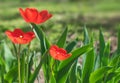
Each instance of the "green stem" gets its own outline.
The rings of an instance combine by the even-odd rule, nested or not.
[[[57,61],[55,59],[54,62],[52,65],[52,66],[51,70],[53,75],[54,75],[54,68]]]
[[[29,78],[29,72],[28,74],[29,70],[29,69],[28,65],[29,67],[28,62],[28,55],[27,58],[27,62],[26,73],[26,82],[29,83],[28,76]]]
[[[26,74],[26,82],[29,83],[29,60],[30,48],[30,44],[29,42],[28,48],[27,61]]]
[[[17,49],[15,44],[13,43],[12,42],[14,49],[16,59],[17,57]]]
[[[18,57],[17,55],[18,59],[18,79],[19,83],[21,83],[21,76],[20,72],[21,74],[20,69],[20,49],[21,45],[19,45],[18,48],[18,55],[17,53]]]

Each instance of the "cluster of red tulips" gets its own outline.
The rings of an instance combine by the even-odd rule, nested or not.
[[[52,13],[51,15],[47,10],[43,10],[39,12],[37,9],[33,8],[26,8],[24,11],[21,7],[19,10],[21,15],[26,22],[29,23],[39,24],[43,23],[52,17]],[[23,32],[20,28],[19,30],[18,28],[13,31],[13,32],[8,30],[8,31],[5,32],[8,37],[9,38],[10,38],[13,43],[16,44],[27,44],[31,42],[33,38],[34,40],[35,36],[34,32],[30,31],[32,32]],[[63,60],[71,56],[71,54],[67,54],[66,50],[65,50],[62,48],[60,48],[56,45],[52,45],[50,48],[50,54],[54,59],[59,60]]]

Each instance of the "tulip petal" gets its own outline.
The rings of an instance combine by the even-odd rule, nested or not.
[[[22,17],[23,17],[26,22],[31,23],[40,24],[48,20],[48,19],[52,17],[52,14],[49,14],[47,10],[43,10],[39,12],[38,11],[37,9],[33,8],[26,8],[24,12],[22,8],[19,8],[20,13]]]
[[[38,14],[38,11],[36,9],[32,8],[31,9],[27,8],[25,11],[26,15],[29,20],[29,22],[34,22],[32,23],[36,22]]]
[[[57,47],[59,46],[53,45],[50,47],[50,51],[49,51],[51,56],[55,59],[58,60],[64,60],[70,57],[71,55],[72,54],[67,54],[66,50],[65,50],[62,48]]]
[[[5,32],[5,33],[12,42],[16,44],[26,44],[30,42],[34,37],[35,39],[35,34],[32,32],[28,32],[24,33],[21,29],[15,29],[13,32],[9,31],[9,30]]]
[[[19,8],[20,13],[22,17],[23,17],[26,22],[30,22],[29,21],[27,17],[26,14],[23,10],[22,8]]]
[[[49,11],[45,10],[42,10],[39,14],[42,18],[41,17],[41,22],[44,22],[51,17],[53,16],[47,12]]]

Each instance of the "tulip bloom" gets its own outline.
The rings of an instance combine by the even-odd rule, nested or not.
[[[67,54],[66,50],[65,50],[62,48],[57,47],[59,46],[53,45],[50,47],[49,53],[50,51],[50,54],[54,59],[59,60],[64,60],[70,57],[71,55],[72,54]]]
[[[16,44],[26,44],[30,42],[34,37],[35,39],[35,34],[32,32],[28,32],[24,33],[21,29],[15,29],[13,32],[8,30],[5,32],[5,33],[12,42]]]
[[[19,8],[20,13],[21,15],[27,23],[31,23],[40,24],[44,22],[53,16],[51,15],[53,14],[49,14],[47,10],[43,10],[39,12],[38,11],[37,9],[33,8],[27,8],[24,10],[21,8]]]

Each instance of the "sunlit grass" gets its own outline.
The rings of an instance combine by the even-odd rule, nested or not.
[[[59,35],[59,33],[63,31],[65,25],[70,25],[73,27],[71,28],[70,29],[71,33],[76,33],[76,32],[80,33],[78,35],[82,34],[79,32],[81,31],[83,26],[85,25],[89,25],[94,29],[89,29],[94,31],[99,29],[101,26],[101,24],[99,23],[103,22],[104,24],[104,19],[112,18],[112,17],[116,16],[120,16],[120,10],[119,1],[111,0],[108,1],[104,1],[86,2],[85,1],[79,2],[71,2],[73,3],[67,2],[63,2],[59,3],[55,2],[35,2],[26,2],[12,1],[8,1],[0,3],[0,25],[2,29],[0,29],[0,33],[1,31],[2,33],[7,29],[11,29],[11,30],[18,27],[21,28],[25,29],[24,28],[28,27],[25,22],[22,18],[19,13],[19,8],[34,7],[40,10],[41,10],[45,9],[50,11],[53,15],[53,17],[47,22],[42,25],[46,27],[45,29],[48,35],[49,34],[50,36],[49,31],[53,32],[51,35],[50,39],[53,40],[53,39],[57,39],[57,35]],[[87,19],[89,18],[93,19],[91,20]],[[117,29],[115,28],[113,27],[113,29]],[[106,32],[108,30],[107,28]],[[80,38],[82,37],[80,36],[79,36]],[[49,30],[50,29],[52,30]]]

